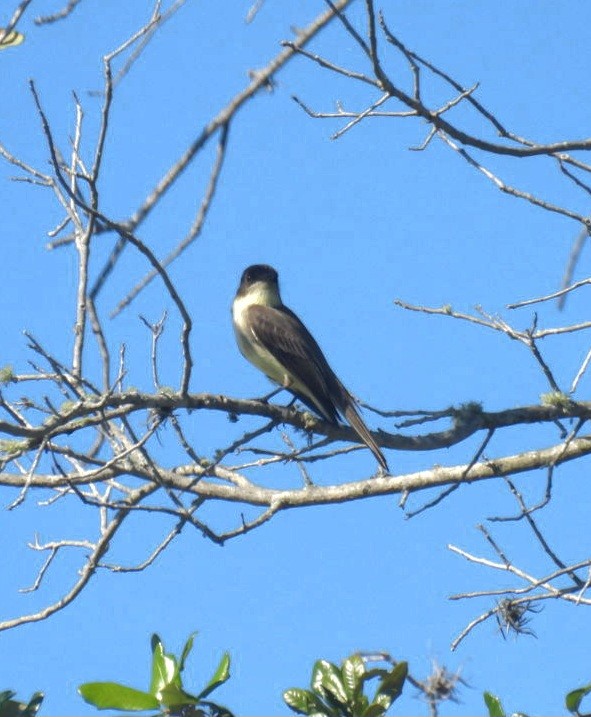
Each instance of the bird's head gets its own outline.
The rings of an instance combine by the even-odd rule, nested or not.
[[[242,274],[240,284],[238,288],[237,297],[249,297],[251,303],[255,303],[273,307],[282,305],[279,291],[278,278],[278,273],[273,267],[263,264],[256,264],[246,268]]]

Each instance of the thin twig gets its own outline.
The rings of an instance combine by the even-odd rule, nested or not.
[[[574,290],[586,285],[591,284],[591,278],[587,278],[564,288],[541,297],[534,298],[510,304],[507,305],[506,309],[513,309],[520,308],[534,304],[543,302],[557,298],[560,298]]]
[[[201,233],[217,188],[218,182],[225,158],[229,128],[229,122],[222,126],[218,143],[215,161],[211,171],[207,188],[195,219],[186,237],[159,263],[165,268],[176,259]],[[132,302],[143,289],[157,276],[157,272],[153,270],[146,275],[128,294],[116,307],[111,313],[111,318],[115,317]]]
[[[570,253],[561,284],[561,289],[567,287],[571,284],[573,276],[584,246],[589,236],[589,227],[583,227],[576,238]],[[566,302],[566,294],[560,296],[557,304],[559,310],[563,310]]]
[[[60,10],[50,15],[36,17],[34,21],[36,25],[49,24],[68,17],[74,10],[81,1],[82,0],[68,0],[67,4]]]
[[[0,43],[13,31],[22,16],[31,2],[31,0],[22,0],[16,8],[11,18],[6,26],[0,29]]]

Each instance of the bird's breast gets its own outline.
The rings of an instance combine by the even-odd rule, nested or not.
[[[234,302],[232,307],[233,323],[236,339],[239,349],[245,358],[262,371],[273,381],[280,385],[284,385],[286,380],[286,372],[285,368],[268,349],[263,346],[258,339],[249,319],[249,309],[252,303],[238,297]]]

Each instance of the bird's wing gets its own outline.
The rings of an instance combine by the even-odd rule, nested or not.
[[[341,409],[344,388],[332,370],[317,343],[301,321],[293,312],[285,307],[279,308],[257,305],[248,308],[248,320],[255,338],[286,369],[286,373],[295,379],[294,385],[286,386],[305,403],[329,421],[337,423],[337,416]]]
[[[248,310],[248,322],[255,338],[286,370],[286,374],[294,378],[294,383],[286,387],[307,405],[330,422],[337,423],[339,414],[345,417],[364,443],[368,446],[384,470],[388,472],[388,464],[379,447],[355,407],[356,402],[339,380],[330,367],[319,346],[299,318],[287,307],[275,308],[259,305],[252,305]]]

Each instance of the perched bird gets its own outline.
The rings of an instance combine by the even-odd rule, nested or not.
[[[284,305],[280,295],[277,270],[267,265],[253,265],[244,270],[232,307],[233,324],[239,349],[246,359],[262,371],[274,382],[289,391],[328,422],[338,424],[339,416],[344,417],[374,455],[385,472],[389,470],[384,456],[356,409],[356,402],[334,373],[317,343],[297,315]]]

